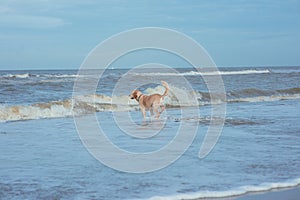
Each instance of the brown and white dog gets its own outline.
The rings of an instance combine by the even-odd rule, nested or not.
[[[132,93],[128,96],[132,99],[134,99],[139,103],[144,119],[146,118],[146,110],[150,110],[152,116],[153,115],[155,111],[156,115],[155,118],[159,118],[161,113],[165,110],[165,106],[162,103],[164,97],[167,96],[167,95],[169,91],[169,87],[168,85],[165,81],[161,81],[162,85],[165,87],[165,91],[162,95],[160,94],[153,94],[148,96],[143,94],[142,93],[141,91],[137,90],[132,91]],[[159,110],[160,107],[160,112]]]

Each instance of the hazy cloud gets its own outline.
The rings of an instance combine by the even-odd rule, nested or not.
[[[10,14],[1,17],[0,15],[0,26],[8,27],[25,28],[53,28],[62,26],[65,24],[64,20],[60,19],[60,18],[44,16],[26,15],[14,14],[16,15]]]

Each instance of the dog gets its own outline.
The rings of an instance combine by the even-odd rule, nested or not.
[[[164,97],[168,95],[169,90],[169,86],[165,81],[161,81],[162,85],[165,87],[165,91],[162,95],[160,94],[153,94],[148,96],[143,94],[142,93],[141,91],[137,90],[131,91],[133,92],[129,95],[130,99],[134,99],[139,103],[141,111],[145,120],[146,117],[146,110],[150,110],[151,116],[153,116],[155,111],[156,115],[155,118],[159,118],[161,113],[165,110],[165,106],[162,103]],[[160,111],[159,113],[159,109],[160,107]]]

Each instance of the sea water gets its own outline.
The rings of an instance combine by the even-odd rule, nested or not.
[[[209,72],[204,74],[193,69],[178,69],[178,74],[151,69],[133,74],[126,85],[122,85],[121,93],[113,93],[114,87],[120,78],[129,71],[125,69],[108,70],[104,73],[95,93],[74,96],[73,91],[74,82],[78,76],[76,70],[30,71],[0,71],[0,199],[7,199],[168,199],[225,197],[258,191],[266,191],[276,188],[294,187],[300,184],[300,122],[300,78],[300,67],[266,67],[264,68],[221,68],[219,72]],[[180,158],[165,168],[152,172],[136,174],[117,171],[101,163],[90,154],[83,144],[77,132],[73,117],[84,117],[95,115],[107,137],[117,146],[127,151],[138,152],[150,152],[161,148],[176,136],[177,130],[183,125],[197,132],[193,142]],[[221,74],[226,91],[226,114],[225,123],[219,139],[213,150],[204,158],[200,159],[198,153],[211,121],[212,104],[208,90],[202,78],[203,74],[214,77],[215,73]],[[166,80],[170,86],[170,94],[165,99],[167,110],[162,115],[160,120],[148,119],[144,123],[137,102],[127,99],[134,86],[136,79],[153,80],[153,84],[142,85],[139,89],[148,94],[155,93],[162,93],[164,89],[158,80]],[[143,135],[152,134],[156,127],[164,127],[153,136],[147,139],[133,137],[124,133],[115,121],[114,115],[119,113],[133,120],[140,128],[135,133]],[[174,94],[195,95],[197,99],[197,104],[181,106]],[[184,77],[192,85],[193,91],[183,88],[177,77]],[[79,109],[74,113],[73,98],[80,99]],[[201,115],[196,115],[188,109],[196,109]],[[100,78],[91,76],[86,80],[94,81]],[[131,129],[130,125],[123,124],[125,129]],[[183,109],[186,114],[182,115]]]

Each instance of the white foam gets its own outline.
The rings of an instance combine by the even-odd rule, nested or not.
[[[0,106],[0,121],[8,121],[27,120],[31,119],[50,118],[54,118],[72,116],[72,112],[71,105],[70,101],[55,101],[57,102],[44,103],[29,105],[27,105],[4,106],[4,105]]]
[[[267,102],[283,100],[287,100],[298,99],[300,98],[300,94],[293,94],[289,95],[280,95],[262,96],[253,97],[237,98],[229,99],[226,101],[231,102]]]
[[[201,191],[193,193],[185,194],[176,194],[168,196],[155,196],[148,199],[152,200],[175,200],[184,199],[215,198],[223,198],[236,196],[241,195],[248,193],[260,192],[264,192],[269,191],[275,189],[281,189],[293,187],[300,185],[300,178],[285,182],[271,183],[263,183],[259,185],[250,185],[238,187],[231,190],[223,191]]]
[[[87,95],[76,96],[73,100],[69,99],[61,101],[46,102],[37,104],[27,105],[11,105],[13,106],[4,105],[0,106],[0,121],[7,121],[24,120],[45,118],[68,117],[73,115],[84,114],[93,112],[116,111],[114,112],[127,111],[131,111],[139,109],[138,101],[129,99],[128,95],[114,96],[109,96],[98,94],[93,94]],[[174,87],[170,87],[170,92],[168,96],[164,98],[164,102],[166,105],[171,107],[198,106],[198,104],[194,101],[190,101],[193,97],[194,92],[188,92],[184,89]],[[154,88],[148,88],[145,92],[146,95],[157,93],[162,94],[165,90],[163,86],[158,86]]]
[[[184,107],[199,106],[198,102],[192,100],[196,99],[200,99],[201,98],[201,94],[193,91],[188,91],[184,88],[180,88],[173,86],[170,85],[170,90],[167,96],[165,97],[164,98],[164,103],[169,106],[174,107]],[[154,88],[149,88],[145,90],[146,94],[156,94],[154,93],[162,94],[165,90],[166,89],[162,86],[158,86]]]
[[[152,72],[146,73],[135,73],[135,75],[148,76],[195,76],[204,75],[208,76],[219,75],[234,75],[253,74],[257,74],[270,73],[270,71],[268,70],[241,70],[239,71],[218,71],[206,72],[192,71],[180,73],[165,73],[161,72],[153,73]]]
[[[22,74],[8,74],[3,76],[3,77],[8,78],[18,78],[22,79],[27,78],[31,75],[29,73],[26,73]]]
[[[7,121],[22,120],[46,118],[67,117],[74,115],[83,114],[94,112],[99,112],[112,111],[116,112],[129,111],[133,111],[139,109],[138,101],[132,100],[126,95],[114,96],[110,96],[98,94],[93,94],[74,97],[74,101],[70,99],[59,101],[47,102],[29,105],[0,105],[0,121]],[[224,102],[217,99],[210,101],[209,97],[203,97],[201,93],[193,91],[188,91],[184,88],[178,88],[170,85],[170,91],[168,96],[164,97],[164,104],[168,107],[197,107],[201,105],[219,104]],[[227,102],[256,102],[273,101],[297,99],[300,99],[300,93],[294,94],[279,94],[268,96],[247,97],[227,99]],[[161,86],[156,86],[158,87],[146,89],[144,93],[149,95],[156,93],[162,94],[164,92],[165,88]],[[75,107],[75,113],[72,106]],[[72,105],[72,101],[76,103]]]
[[[45,77],[54,78],[76,78],[81,76],[82,75],[74,74],[53,74],[49,75],[44,75]]]
[[[2,76],[2,77],[7,78],[16,78],[23,79],[31,77],[38,77],[55,78],[75,78],[80,77],[83,75],[73,74],[44,74],[38,75],[40,74],[33,74],[26,73],[22,74],[7,74]]]

